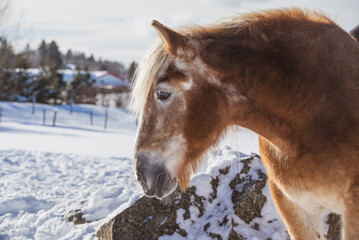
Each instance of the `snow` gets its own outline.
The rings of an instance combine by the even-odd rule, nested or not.
[[[25,211],[31,213],[36,213],[42,209],[46,209],[46,210],[50,208],[54,205],[52,202],[48,202],[43,200],[39,200],[32,196],[25,196],[23,197],[16,197],[10,200],[4,201],[0,203],[0,215],[3,215],[7,213],[17,214],[21,211]]]
[[[104,223],[129,206],[143,194],[133,173],[132,160],[132,148],[135,140],[136,126],[131,123],[130,115],[126,109],[109,109],[108,129],[104,129],[104,119],[105,109],[99,106],[87,105],[75,105],[72,115],[68,106],[53,106],[36,103],[35,114],[31,115],[32,103],[22,103],[0,102],[2,113],[0,125],[0,239],[94,239],[96,230]],[[224,150],[215,150],[207,163],[202,166],[199,172],[193,179],[191,185],[202,185],[199,189],[201,195],[209,195],[208,187],[203,187],[214,172],[226,165],[232,165],[231,175],[239,171],[238,158],[243,157],[240,153],[224,148]],[[257,136],[250,131],[241,129],[234,137],[230,137],[223,140],[219,147],[229,144],[235,148],[239,148],[248,154],[258,153],[258,143]],[[82,209],[85,220],[90,222],[79,226],[65,220],[65,216],[70,210]],[[180,225],[186,229],[191,228],[196,234],[195,225],[190,220],[178,219]],[[218,190],[223,200],[229,197],[225,184]],[[57,112],[56,128],[52,126],[53,111]],[[42,125],[43,117],[43,110],[46,110],[46,124]],[[94,123],[90,125],[90,114],[92,110]],[[193,208],[193,218],[198,215],[197,209]],[[268,217],[273,210],[267,209]],[[228,209],[219,211],[228,211],[232,207],[228,205]],[[229,233],[224,231],[223,236]]]
[[[36,104],[34,116],[32,113],[32,107],[31,103],[8,103],[0,102],[0,108],[2,108],[2,117],[0,125],[0,150],[13,149],[19,149],[31,151],[38,151],[62,153],[74,153],[84,155],[109,157],[113,156],[132,157],[132,151],[133,143],[135,138],[136,126],[131,123],[131,118],[126,110],[109,108],[108,113],[109,117],[106,130],[104,130],[104,120],[105,108],[91,105],[75,105],[71,115],[69,106],[53,106],[41,104]],[[53,121],[54,111],[57,111],[56,120],[56,127],[52,127]],[[42,126],[43,120],[43,110],[46,110],[46,125]],[[93,114],[93,125],[91,125],[90,116],[91,110]]]
[[[135,194],[141,194],[141,190],[133,177],[132,162],[129,158],[115,158],[85,157],[72,154],[44,153],[39,152],[35,153],[19,150],[0,151],[1,176],[0,200],[0,233],[5,234],[9,229],[13,230],[9,234],[10,240],[19,237],[25,237],[29,239],[72,239],[80,232],[86,236],[87,231],[91,228],[89,235],[93,238],[98,222],[78,226],[74,227],[72,223],[66,223],[64,216],[67,211],[78,208],[81,204],[85,219],[89,221],[101,220],[121,206],[125,207],[131,196]],[[24,233],[22,229],[24,225],[29,226],[31,231]],[[53,226],[58,226],[63,232]]]

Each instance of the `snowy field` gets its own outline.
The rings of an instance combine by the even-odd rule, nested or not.
[[[2,113],[0,125],[0,239],[95,239],[95,231],[106,221],[127,207],[143,194],[133,174],[131,159],[136,130],[136,125],[131,123],[130,115],[126,109],[108,109],[108,116],[107,129],[104,129],[105,108],[89,105],[80,105],[74,106],[74,111],[71,115],[68,106],[53,106],[36,104],[35,115],[31,114],[31,103],[16,103],[0,102]],[[252,152],[258,153],[258,140],[256,135],[246,130],[241,130],[222,141],[221,146],[230,144],[233,149],[238,149],[248,154]],[[92,222],[80,225],[75,225],[65,220],[66,212],[79,208],[84,211],[85,220]],[[52,126],[54,110],[57,114],[56,127]],[[43,110],[46,110],[46,122],[43,126]],[[93,126],[90,120],[90,112],[93,112]],[[201,171],[207,171],[207,166],[203,166]]]
[[[11,149],[19,149],[33,151],[64,153],[72,153],[84,155],[110,157],[112,156],[131,157],[136,128],[135,124],[131,124],[130,116],[127,110],[108,108],[108,119],[106,131],[104,130],[105,120],[105,108],[91,105],[75,105],[71,115],[69,106],[53,106],[41,104],[36,104],[34,116],[32,113],[32,104],[28,103],[8,103],[0,102],[0,108],[2,108],[2,117],[0,125],[0,150]],[[52,127],[53,121],[54,111],[56,111],[56,127]],[[43,110],[46,110],[46,118],[45,125],[43,125]],[[90,111],[93,115],[93,125],[91,125]]]

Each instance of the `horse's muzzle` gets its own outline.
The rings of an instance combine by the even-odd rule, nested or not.
[[[163,162],[158,159],[159,158],[152,159],[153,154],[146,154],[146,152],[142,152],[136,155],[135,160],[135,164],[137,179],[139,183],[142,187],[145,194],[149,197],[155,197],[160,199],[165,197],[172,193],[177,186],[177,181],[170,173],[167,169]]]

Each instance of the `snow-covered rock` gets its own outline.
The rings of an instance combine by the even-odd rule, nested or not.
[[[166,199],[160,200],[153,198],[143,197],[138,200],[130,207],[124,210],[101,227],[97,233],[99,239],[144,239],[159,239],[163,240],[178,239],[220,239],[243,240],[247,239],[256,240],[285,240],[289,238],[284,225],[275,207],[269,191],[265,170],[258,155],[247,156],[239,152],[226,148],[216,152],[210,160],[206,171],[195,176],[186,192],[182,192],[178,189]],[[328,239],[337,239],[340,230],[337,226],[337,217],[331,214],[327,221],[332,223],[327,227]]]
[[[217,152],[215,157],[209,163],[208,170],[195,176],[186,192],[182,192],[178,189],[169,197],[163,200],[152,198],[142,197],[131,206],[119,214],[106,224],[96,233],[100,239],[140,239],[140,236],[146,236],[146,239],[251,239],[255,236],[259,239],[288,239],[285,228],[277,212],[269,194],[265,172],[258,156],[246,156],[227,148]],[[239,155],[242,158],[239,162]]]

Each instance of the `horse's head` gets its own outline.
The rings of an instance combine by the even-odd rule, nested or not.
[[[133,93],[132,105],[137,113],[139,123],[139,127],[135,149],[134,165],[138,180],[147,195],[162,198],[172,193],[179,183],[183,190],[187,187],[191,174],[196,168],[204,152],[217,142],[227,123],[228,117],[228,109],[227,102],[218,85],[218,81],[214,75],[201,60],[200,53],[204,43],[201,39],[174,31],[154,21],[153,24],[160,36],[162,41],[157,42],[148,52],[140,64],[137,75]]]

